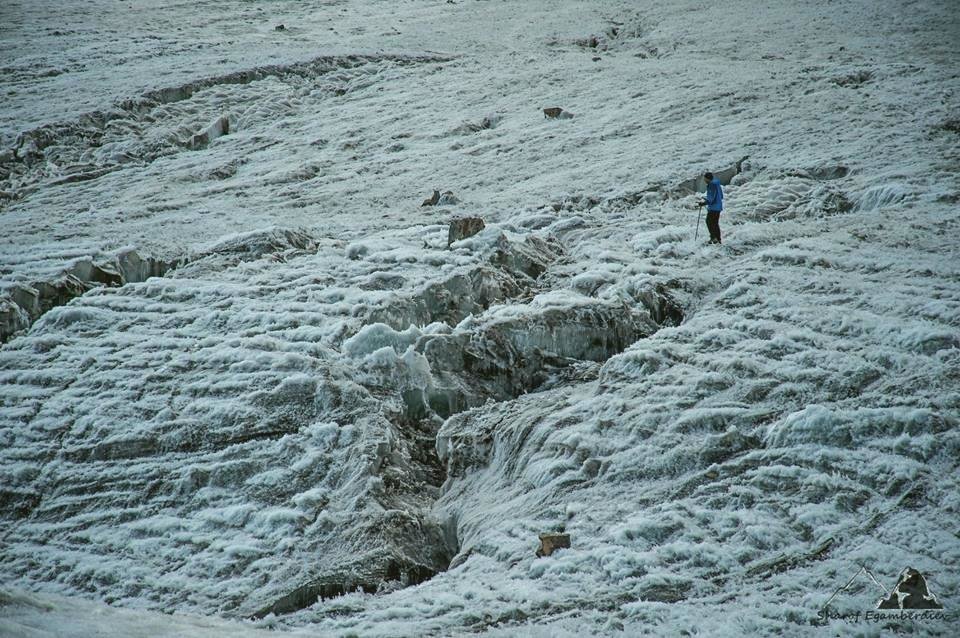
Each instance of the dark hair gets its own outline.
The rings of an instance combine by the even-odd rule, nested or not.
[[[712,180],[714,176],[713,177],[713,173],[708,171],[704,175],[705,179],[708,181]]]

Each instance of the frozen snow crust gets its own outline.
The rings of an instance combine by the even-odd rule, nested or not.
[[[0,168],[0,302],[5,342],[0,352],[0,635],[260,635],[268,628],[308,635],[680,635],[956,635],[960,620],[824,622],[817,612],[864,565],[889,589],[905,566],[920,570],[948,612],[959,609],[960,293],[957,243],[960,20],[949,2],[712,3],[554,2],[346,2],[153,4],[132,20],[104,4],[31,3],[0,28],[5,45]],[[696,175],[709,168],[727,180],[722,248],[694,242]],[[871,609],[883,591],[864,576],[830,603],[835,614]],[[458,215],[482,215],[486,229],[447,248],[447,221]],[[537,533],[570,533],[572,547],[537,559]],[[456,195],[433,208],[419,205],[435,189]],[[575,117],[545,120],[541,108],[557,106]]]

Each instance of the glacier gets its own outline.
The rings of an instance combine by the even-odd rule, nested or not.
[[[290,636],[869,635],[954,635],[960,628],[960,279],[957,241],[960,21],[950,1],[820,0],[805,3],[491,2],[360,1],[73,4],[45,0],[1,9],[0,212],[0,636]],[[922,573],[945,613],[926,619],[863,619],[908,566]],[[705,247],[696,204],[705,169],[725,182],[724,245]],[[543,557],[536,554],[539,533],[569,533],[572,546]],[[474,235],[450,242],[450,222],[470,216],[485,220]],[[545,119],[544,108],[561,108],[575,117]]]

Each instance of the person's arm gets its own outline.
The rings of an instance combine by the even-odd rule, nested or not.
[[[715,184],[711,182],[707,185],[707,189],[706,193],[705,202],[707,206],[711,206],[715,204],[717,199],[717,188]]]

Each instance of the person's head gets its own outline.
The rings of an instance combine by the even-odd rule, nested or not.
[[[704,174],[704,178],[707,183],[711,183],[714,178],[714,176],[712,172],[707,172]]]

